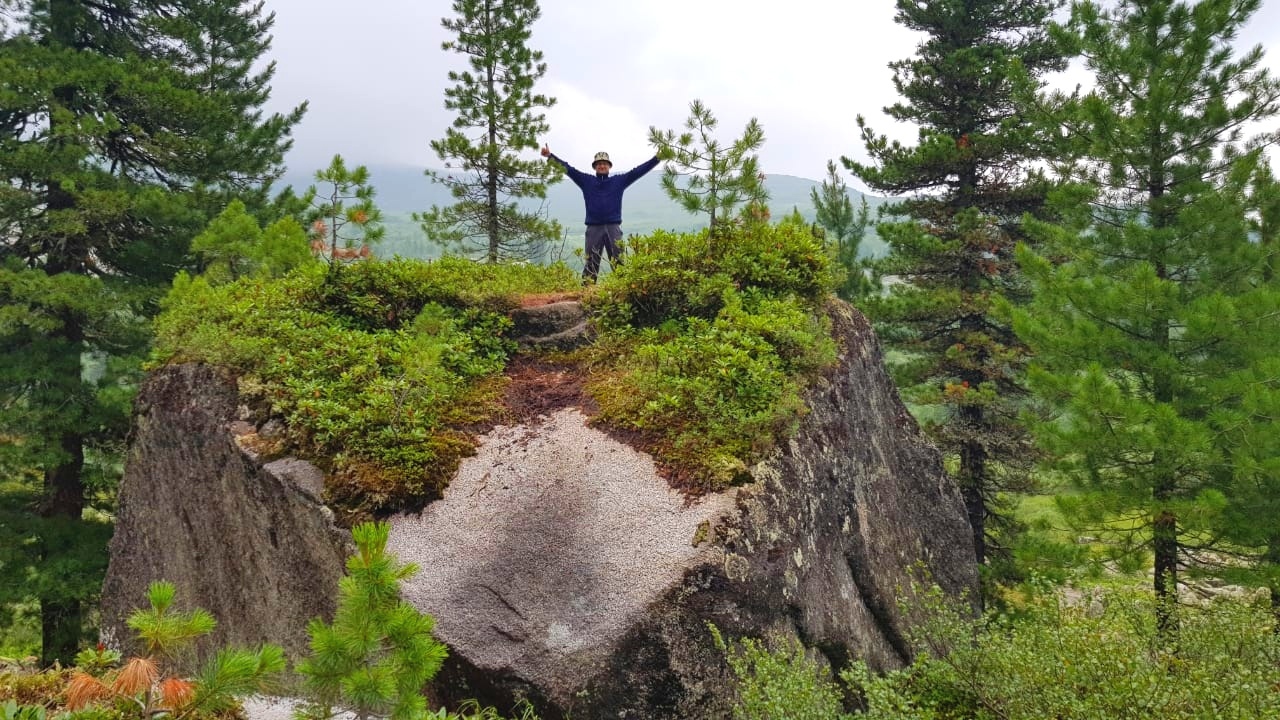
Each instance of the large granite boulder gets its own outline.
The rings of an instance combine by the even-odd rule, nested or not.
[[[219,621],[215,632],[198,646],[200,657],[223,645],[255,646],[264,642],[280,643],[293,658],[307,652],[306,624],[312,617],[331,617],[336,605],[336,587],[353,546],[349,532],[334,525],[333,514],[321,501],[324,475],[312,464],[287,457],[265,463],[258,450],[277,442],[278,423],[266,423],[260,436],[239,403],[235,379],[208,366],[186,365],[163,368],[146,379],[137,403],[102,601],[103,639],[115,646],[132,650],[133,635],[124,622],[133,610],[146,604],[146,588],[155,579],[176,583],[178,606],[206,608]]]
[[[442,702],[472,697],[503,707],[524,697],[546,718],[727,718],[732,682],[707,627],[712,622],[728,637],[778,635],[797,639],[835,667],[859,657],[878,667],[897,667],[909,658],[904,637],[911,619],[897,603],[921,568],[950,594],[976,590],[976,567],[961,497],[942,471],[940,456],[922,437],[884,371],[880,350],[866,320],[842,302],[830,308],[842,349],[840,365],[814,387],[797,436],[752,469],[753,482],[726,492],[690,499],[671,489],[649,456],[593,427],[573,393],[557,393],[564,407],[533,403],[541,414],[484,434],[476,456],[465,460],[443,497],[418,514],[392,517],[391,550],[422,569],[405,587],[405,598],[437,619],[437,635],[450,645],[451,657],[428,693]],[[146,579],[161,576],[217,594],[261,593],[244,585],[259,582],[302,595],[296,602],[333,602],[336,560],[348,542],[328,525],[326,509],[315,504],[278,505],[293,489],[264,480],[273,476],[237,444],[233,384],[213,393],[188,379],[214,377],[210,370],[179,368],[157,373],[144,390],[106,592],[109,609],[135,601]],[[261,612],[257,602],[206,603],[231,630],[218,639],[273,639],[296,651],[304,641],[305,612]],[[327,569],[304,587],[297,580],[297,558],[265,562],[249,546],[269,541],[272,532],[278,544],[310,553]],[[229,533],[253,539],[212,553]],[[170,520],[204,513],[224,516],[197,523]],[[107,613],[107,628],[119,628],[121,613]]]
[[[798,640],[838,669],[857,657],[883,669],[908,661],[908,623],[898,603],[920,570],[952,594],[976,590],[976,567],[961,498],[943,472],[938,452],[923,440],[884,371],[878,344],[863,317],[841,302],[831,309],[843,350],[839,367],[815,388],[797,437],[752,469],[753,482],[724,493],[688,499],[671,489],[647,456],[603,434],[575,407],[554,411],[538,421],[497,429],[483,438],[477,455],[465,461],[443,497],[419,515],[393,517],[392,549],[423,567],[404,592],[411,602],[436,616],[438,636],[451,646],[452,657],[431,691],[444,702],[474,697],[501,707],[528,698],[546,718],[717,718],[730,716],[731,680],[707,626],[714,623],[728,637],[776,635]]]

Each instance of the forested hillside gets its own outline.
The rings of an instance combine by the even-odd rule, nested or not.
[[[420,258],[438,257],[441,250],[429,241],[410,214],[450,202],[447,188],[430,180],[421,168],[379,165],[369,165],[370,184],[376,191],[376,203],[384,211],[387,233],[380,250],[381,254]],[[644,177],[627,191],[623,228],[626,234],[644,235],[659,229],[681,232],[695,231],[706,225],[701,219],[686,212],[662,191],[657,173]],[[546,205],[548,216],[564,227],[563,245],[566,258],[582,244],[583,204],[581,193],[568,179],[549,187]],[[809,192],[820,185],[818,181],[786,175],[769,175],[764,182],[771,196],[770,208],[781,216],[797,208],[807,221],[813,222],[816,214]],[[315,183],[313,170],[291,167],[278,183],[278,187],[291,186],[298,192]],[[873,227],[867,226],[861,254],[871,257],[882,255],[887,247],[876,235]],[[883,198],[867,195],[866,199],[872,211],[884,202]],[[539,206],[531,201],[523,201],[523,206],[533,209]],[[862,195],[854,191],[852,195],[855,201]]]

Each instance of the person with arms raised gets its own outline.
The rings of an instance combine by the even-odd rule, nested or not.
[[[592,164],[594,174],[583,173],[555,155],[544,145],[540,154],[560,164],[568,176],[582,191],[585,205],[585,249],[586,257],[583,275],[584,283],[594,283],[597,278],[602,253],[607,253],[612,267],[620,266],[622,250],[621,243],[622,200],[625,189],[658,165],[660,160],[657,155],[625,173],[610,175],[612,164],[607,152],[596,152]]]

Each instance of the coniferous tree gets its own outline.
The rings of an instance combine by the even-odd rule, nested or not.
[[[838,296],[847,301],[858,301],[879,288],[879,283],[870,264],[859,257],[860,244],[870,224],[869,207],[865,197],[861,197],[856,211],[848,194],[848,190],[833,161],[827,161],[827,175],[818,188],[811,188],[811,200],[816,212],[816,223],[825,230],[828,242],[835,241],[832,250],[838,264],[845,271],[845,277],[836,290]]]
[[[4,602],[40,600],[44,661],[70,661],[81,638],[84,603],[97,594],[105,564],[107,525],[86,509],[111,503],[138,357],[147,339],[146,320],[174,272],[185,263],[189,244],[230,192],[247,192],[278,175],[290,128],[302,114],[260,116],[274,66],[253,67],[268,47],[272,16],[263,14],[262,5],[228,0],[176,0],[145,3],[36,0],[18,6],[0,41],[0,265],[0,300],[6,317],[0,335],[0,469],[41,485],[24,491],[31,505],[7,509],[23,518],[23,543],[33,554],[0,570],[35,578],[1,583]]]
[[[327,256],[331,268],[335,268],[340,259],[363,259],[371,256],[371,247],[385,236],[385,227],[382,223],[382,212],[373,201],[377,191],[370,183],[368,169],[362,165],[350,170],[341,155],[335,155],[327,168],[316,172],[315,179],[319,185],[311,185],[301,200],[307,208],[302,215],[310,230],[312,252],[318,257]]]
[[[1222,490],[1225,503],[1221,514],[1215,517],[1213,534],[1230,542],[1233,553],[1227,554],[1218,549],[1218,554],[1231,560],[1213,564],[1212,572],[1232,583],[1267,588],[1276,622],[1275,629],[1280,633],[1280,431],[1276,421],[1280,414],[1280,337],[1269,335],[1236,345],[1248,355],[1235,360],[1244,369],[1217,379],[1215,389],[1224,398],[1209,416],[1223,451],[1215,476],[1226,482]],[[1280,278],[1275,271],[1280,263],[1280,184],[1266,161],[1258,163],[1245,183],[1246,208],[1249,212],[1249,232],[1261,256],[1257,283],[1264,289],[1276,290]]]
[[[1235,428],[1249,434],[1239,439],[1224,431],[1223,437],[1231,438],[1235,449],[1245,449],[1244,461],[1236,464],[1230,496],[1234,510],[1246,516],[1242,519],[1231,512],[1225,514],[1224,527],[1248,533],[1241,543],[1262,549],[1254,567],[1260,571],[1262,583],[1269,591],[1272,609],[1278,620],[1276,627],[1280,631],[1280,433],[1275,432],[1275,418],[1280,418],[1280,384],[1274,381],[1280,377],[1280,352],[1269,351],[1264,346],[1258,359],[1258,382],[1248,383],[1239,393],[1239,414],[1222,423],[1223,427]],[[1253,212],[1251,229],[1263,255],[1262,282],[1274,287],[1280,279],[1280,183],[1268,163],[1262,162],[1250,180],[1249,206]],[[1233,426],[1229,420],[1247,420]]]
[[[748,222],[768,220],[767,202],[769,197],[756,153],[765,141],[763,130],[754,117],[748,122],[741,137],[726,145],[714,136],[719,121],[698,99],[690,104],[690,114],[685,123],[685,131],[678,134],[673,130],[660,131],[655,127],[650,128],[649,141],[656,149],[659,157],[665,159],[661,184],[665,193],[691,214],[707,214],[712,234],[719,232],[722,225],[731,220],[736,209],[740,206],[744,209],[743,219]],[[682,187],[680,177],[687,177]]]
[[[276,693],[282,688],[279,678],[286,665],[283,648],[266,644],[257,649],[222,648],[208,661],[194,679],[178,675],[177,669],[193,652],[193,642],[214,630],[216,620],[203,608],[181,613],[174,608],[175,585],[158,580],[148,587],[149,608],[135,610],[126,622],[136,633],[145,654],[128,659],[119,670],[105,672],[100,678],[93,670],[120,656],[109,650],[86,650],[77,656],[77,669],[69,679],[65,693],[68,708],[74,712],[95,706],[106,712],[108,708],[119,717],[146,720],[159,716],[186,717],[200,713],[218,714],[230,712],[245,695]]]
[[[447,169],[445,173],[428,170],[426,175],[449,188],[456,203],[414,215],[429,236],[441,243],[470,249],[477,242],[489,263],[507,257],[528,258],[539,254],[546,243],[560,237],[559,224],[546,218],[545,208],[532,212],[520,209],[516,201],[527,198],[545,199],[547,186],[559,180],[557,167],[544,161],[520,159],[518,152],[539,148],[537,138],[550,130],[541,109],[552,107],[556,100],[534,92],[535,83],[547,72],[542,53],[528,48],[532,25],[541,15],[536,0],[454,0],[455,17],[442,20],[443,27],[456,36],[442,47],[467,57],[468,69],[447,74],[454,86],[446,90],[445,107],[458,113],[443,139],[430,142]]]
[[[250,215],[244,203],[236,198],[192,241],[191,252],[201,260],[204,266],[203,276],[214,285],[236,280],[240,277],[252,275],[271,277],[282,276],[291,269],[314,259],[308,247],[305,230],[297,220],[291,217],[284,217],[263,229],[256,218]]]
[[[1275,284],[1267,280],[1266,244],[1250,240],[1244,182],[1261,160],[1256,152],[1244,152],[1246,126],[1277,114],[1280,86],[1263,68],[1260,47],[1235,56],[1230,40],[1259,5],[1258,0],[1139,0],[1106,9],[1089,1],[1074,5],[1069,27],[1098,83],[1093,92],[1069,106],[1073,134],[1084,142],[1082,158],[1064,170],[1082,185],[1070,206],[1077,209],[1070,225],[1044,227],[1045,258],[1023,253],[1037,290],[1037,302],[1019,317],[1018,327],[1037,352],[1036,392],[1061,409],[1060,417],[1039,431],[1061,470],[1079,483],[1083,491],[1076,507],[1103,527],[1119,522],[1125,531],[1114,536],[1122,550],[1153,552],[1159,626],[1168,636],[1177,628],[1173,610],[1180,570],[1216,544],[1223,489],[1241,478],[1245,434],[1231,431],[1228,414],[1248,407],[1249,387],[1258,381],[1264,357],[1274,357],[1280,340]],[[1262,432],[1275,435],[1275,418],[1256,417]]]
[[[297,666],[314,698],[314,705],[300,716],[310,718],[333,718],[335,706],[349,708],[359,720],[390,717],[394,720],[411,720],[422,717],[427,708],[421,689],[438,671],[448,652],[432,635],[434,620],[400,599],[400,582],[418,572],[417,565],[402,564],[385,550],[391,526],[382,522],[360,524],[351,531],[358,550],[347,562],[347,575],[340,581],[338,607],[331,625],[315,618],[308,626],[312,655]]]
[[[1010,516],[998,510],[1002,491],[1022,487],[1029,476],[1030,438],[1017,417],[1024,399],[1022,381],[1027,352],[1008,324],[992,310],[998,297],[1021,303],[1027,296],[1013,257],[1025,213],[1043,213],[1048,184],[1033,166],[1050,152],[1030,115],[1030,100],[1045,73],[1065,67],[1064,55],[1047,31],[1047,22],[1060,0],[967,0],[963,2],[922,2],[898,0],[896,22],[926,35],[915,57],[890,64],[902,101],[885,109],[891,118],[920,125],[919,143],[911,147],[876,135],[858,118],[870,165],[843,159],[847,168],[874,190],[910,198],[888,205],[878,231],[891,248],[879,271],[900,280],[886,298],[869,301],[866,307],[888,347],[901,351],[907,359],[894,368],[908,400],[925,408],[924,426],[953,460],[956,477],[964,497],[978,560],[984,563]]]

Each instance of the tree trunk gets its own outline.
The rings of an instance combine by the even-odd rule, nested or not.
[[[487,68],[487,87],[489,92],[488,111],[488,149],[486,187],[488,207],[486,220],[487,224],[488,245],[487,262],[498,263],[500,246],[498,208],[498,192],[499,174],[498,170],[499,154],[497,144],[498,120],[493,98],[496,88],[495,68],[491,59]],[[486,4],[486,21],[491,23],[494,10]],[[492,59],[492,53],[488,56]]]
[[[84,436],[77,431],[64,429],[58,438],[61,457],[45,468],[40,516],[47,522],[40,540],[41,564],[47,567],[67,551],[55,538],[74,536],[65,530],[55,531],[53,525],[80,523],[85,505],[85,491],[83,482]],[[47,665],[57,661],[65,665],[71,664],[78,649],[82,628],[83,612],[80,599],[66,593],[44,593],[40,599],[42,634],[41,661]],[[55,383],[67,389],[69,397],[76,393],[81,382],[80,353],[85,339],[80,319],[66,314],[59,334],[66,344],[62,356],[53,361],[52,374]],[[87,239],[83,234],[47,237],[43,246],[48,258],[45,269],[49,275],[84,272],[89,254]],[[51,44],[64,47],[76,47],[79,9],[71,0],[53,0],[49,3]],[[57,180],[45,180],[46,210],[52,212],[75,209],[75,199]],[[54,88],[53,97],[62,111],[77,113],[77,93],[73,86]],[[50,114],[50,136],[57,138],[57,115]],[[74,402],[67,402],[67,413],[80,412]],[[63,424],[74,428],[81,418],[76,417]]]
[[[987,511],[984,489],[987,483],[985,476],[986,470],[986,452],[981,443],[976,441],[967,441],[961,444],[960,457],[962,481],[961,489],[972,531],[972,537],[976,559],[979,565],[984,564],[986,559],[985,522]]]
[[[1273,620],[1272,634],[1280,635],[1280,583],[1274,578],[1268,578],[1268,584],[1270,604]],[[1271,535],[1268,539],[1262,562],[1271,567],[1280,567],[1280,535]]]
[[[56,523],[74,524],[80,521],[85,503],[84,488],[82,478],[84,440],[79,433],[69,432],[63,434],[60,445],[65,457],[61,462],[46,470],[44,480],[44,501],[40,509],[40,516],[51,524]],[[82,630],[83,610],[80,600],[65,594],[40,597],[42,636],[41,662],[47,666],[56,661],[65,666],[71,665],[79,647]],[[65,535],[65,531],[59,532],[47,526],[41,539],[41,561],[45,566],[67,551],[60,543],[53,542],[51,537]]]
[[[1176,613],[1177,589],[1177,561],[1178,551],[1177,522],[1174,513],[1166,509],[1158,510],[1153,521],[1153,548],[1155,559],[1155,568],[1153,586],[1156,598],[1156,607],[1157,629],[1162,638],[1169,640],[1176,635],[1178,628]]]

